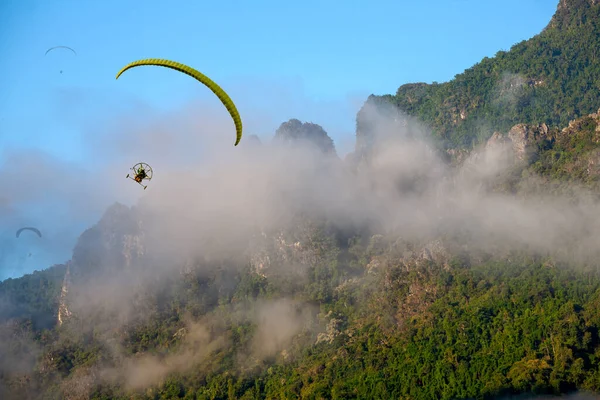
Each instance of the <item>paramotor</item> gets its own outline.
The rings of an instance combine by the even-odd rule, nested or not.
[[[147,164],[142,162],[134,165],[131,169],[134,173],[132,178],[130,173],[125,177],[133,180],[142,186],[144,190],[148,187],[141,182],[145,180],[150,181],[153,175],[153,169]]]

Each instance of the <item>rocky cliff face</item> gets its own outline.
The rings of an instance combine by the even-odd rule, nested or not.
[[[593,129],[593,133],[590,138],[593,143],[600,143],[600,108],[597,112],[577,119],[570,122],[568,126],[560,130],[556,129],[551,130],[546,124],[532,125],[522,124],[518,124],[514,126],[505,134],[496,131],[491,138],[487,141],[485,148],[490,149],[501,146],[508,146],[513,156],[515,163],[521,163],[528,164],[542,152],[551,148],[556,144],[561,144],[565,145],[568,143],[575,145],[585,143],[585,137]],[[585,154],[586,157],[591,154]]]
[[[72,302],[74,297],[80,296],[81,288],[89,288],[90,283],[104,280],[108,277],[129,276],[138,272],[137,268],[147,268],[152,256],[147,250],[148,245],[142,221],[143,217],[135,210],[116,203],[108,209],[98,224],[83,233],[75,247],[72,261],[68,263],[68,267],[63,280],[58,312],[58,324],[62,325],[68,318],[76,315],[78,308]],[[254,272],[265,277],[275,273],[280,273],[284,270],[300,273],[317,262],[326,245],[317,240],[319,231],[317,225],[307,219],[299,218],[293,226],[267,232],[259,230],[254,238],[249,238],[248,261]],[[183,279],[194,280],[198,271],[205,269],[202,265],[213,262],[208,259],[198,265],[198,260],[189,259],[180,266],[179,274]],[[138,283],[132,284],[131,291],[139,290]],[[168,267],[175,270],[176,265]],[[219,260],[213,260],[218,264]]]
[[[131,266],[134,261],[142,257],[145,251],[143,240],[144,235],[141,220],[136,210],[117,203],[107,209],[104,215],[96,225],[83,233],[74,248],[71,272],[74,277],[92,275],[96,272],[108,268],[126,268]]]
[[[318,229],[314,223],[308,220],[299,221],[297,225],[291,229],[279,229],[274,232],[268,233],[263,231],[256,235],[251,242],[250,248],[249,259],[252,270],[256,273],[264,277],[268,277],[270,273],[284,266],[294,265],[297,267],[309,267],[315,265],[319,258],[319,246],[315,242],[315,238],[318,234]]]
[[[109,207],[99,222],[81,235],[74,249],[72,260],[68,263],[61,290],[58,314],[58,325],[62,324],[70,317],[74,315],[71,306],[71,291],[77,291],[80,286],[88,284],[98,277],[115,276],[132,269],[142,260],[145,253],[144,233],[140,217],[136,210],[117,203]]]
[[[67,298],[68,292],[71,284],[70,277],[70,262],[68,262],[66,266],[66,270],[61,289],[57,319],[58,326],[61,326],[72,314],[68,307]]]
[[[544,124],[533,126],[525,124],[519,124],[514,126],[506,133],[495,132],[488,140],[483,148],[484,152],[492,152],[498,150],[507,150],[510,152],[503,158],[510,157],[514,163],[522,163],[527,164],[538,150],[538,146],[541,142],[553,140],[550,134],[549,128]],[[471,158],[476,158],[481,156],[480,151],[476,149],[471,152]],[[455,155],[459,154],[464,158],[468,152],[463,152],[447,151],[451,155]]]
[[[307,122],[303,123],[296,119],[292,119],[280,125],[280,127],[276,130],[274,139],[276,142],[287,143],[302,143],[309,144],[316,147],[325,154],[337,155],[333,141],[328,135],[326,131],[319,125]]]

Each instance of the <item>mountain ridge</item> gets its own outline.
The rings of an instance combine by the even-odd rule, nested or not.
[[[509,51],[500,51],[492,58],[484,57],[481,61],[444,83],[408,83],[400,86],[394,95],[370,96],[357,116],[356,152],[364,151],[359,144],[370,141],[366,137],[374,134],[371,128],[362,120],[365,107],[390,104],[406,115],[417,118],[431,128],[435,135],[446,148],[464,147],[469,148],[488,139],[495,130],[506,131],[518,123],[538,124],[543,122],[549,126],[565,126],[569,121],[596,110],[600,101],[600,68],[597,62],[600,44],[600,6],[596,0],[561,0],[554,15],[545,29],[533,37],[515,44]]]

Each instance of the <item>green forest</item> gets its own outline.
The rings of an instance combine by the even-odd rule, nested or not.
[[[570,6],[556,12],[552,22],[544,31],[532,38],[513,45],[509,51],[500,51],[492,58],[487,57],[446,83],[413,83],[400,86],[395,95],[371,96],[369,100],[376,104],[383,102],[394,104],[402,111],[423,121],[450,147],[470,147],[488,139],[494,131],[504,132],[517,123],[537,124],[544,123],[551,127],[566,126],[570,120],[598,111],[600,100],[600,64],[598,60],[600,56],[600,8],[585,0],[574,0],[567,2]]]
[[[310,271],[309,281],[300,286],[284,274],[267,279],[244,268],[233,274],[190,274],[183,281],[174,280],[160,292],[146,298],[144,307],[153,309],[148,319],[119,333],[119,339],[128,353],[149,352],[158,357],[179,352],[184,344],[177,334],[185,325],[185,317],[212,318],[213,335],[221,337],[228,345],[216,348],[189,372],[169,376],[161,385],[133,396],[118,385],[102,384],[90,393],[90,399],[251,399],[326,398],[423,399],[490,398],[509,393],[567,393],[576,389],[600,391],[600,278],[596,270],[579,269],[520,254],[511,254],[511,262],[491,260],[482,263],[469,259],[467,255],[455,256],[441,262],[429,260],[397,264],[398,255],[407,253],[412,246],[376,236],[367,241],[356,237],[339,247],[334,233],[327,233],[325,227],[313,236],[324,253]],[[11,359],[20,359],[31,350],[22,343],[28,337],[43,348],[35,375],[28,377],[18,373],[1,377],[17,398],[26,398],[41,391],[40,399],[60,399],[71,383],[69,379],[85,373],[93,374],[99,362],[106,366],[120,361],[112,358],[101,333],[75,320],[56,329],[36,328],[34,315],[48,306],[39,304],[38,296],[56,297],[60,266],[49,270],[2,283],[3,295],[31,305],[31,310],[23,310],[22,317],[3,329],[5,334],[20,332],[4,349]],[[238,310],[252,308],[261,300],[281,298],[283,294],[314,305],[316,320],[328,321],[323,339],[314,345],[318,332],[307,325],[293,338],[285,356],[276,353],[262,359],[248,360],[256,327],[251,321],[232,318]],[[363,277],[364,264],[375,258],[379,260],[379,270]],[[225,286],[224,281],[236,283]]]

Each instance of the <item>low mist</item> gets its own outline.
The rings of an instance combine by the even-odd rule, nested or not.
[[[151,310],[145,310],[144,296],[149,286],[160,291],[163,277],[177,276],[186,262],[202,258],[207,271],[217,267],[210,262],[224,259],[243,265],[248,262],[250,238],[258,234],[284,230],[296,223],[298,214],[330,223],[341,229],[363,228],[371,232],[418,241],[444,237],[457,237],[472,250],[525,250],[567,261],[593,264],[600,254],[599,206],[582,190],[574,189],[569,197],[541,193],[524,197],[492,191],[489,183],[516,166],[508,144],[481,149],[458,168],[452,168],[429,138],[428,129],[402,114],[392,118],[367,105],[364,111],[373,124],[374,146],[368,154],[354,154],[365,161],[354,164],[336,156],[325,156],[308,142],[298,142],[291,146],[270,141],[272,136],[262,136],[262,145],[248,140],[249,131],[236,148],[233,123],[217,105],[194,104],[168,114],[140,117],[121,115],[106,126],[85,127],[85,145],[90,155],[87,165],[72,165],[40,153],[11,150],[4,155],[0,175],[0,186],[6,191],[0,206],[4,232],[0,244],[0,261],[16,266],[3,272],[7,276],[17,274],[33,256],[41,269],[51,256],[69,259],[77,235],[114,201],[134,206],[142,222],[144,260],[156,260],[136,269],[126,269],[119,274],[97,272],[94,280],[83,284],[72,296],[72,311],[87,318],[78,323],[89,323],[121,362],[119,368],[100,366],[62,383],[72,391],[86,391],[91,381],[123,381],[128,388],[139,389],[159,382],[172,372],[181,372],[198,365],[209,368],[208,353],[228,345],[228,337],[222,334],[224,323],[217,317],[186,321],[179,350],[162,357],[152,355],[128,356],[111,341],[113,333],[132,321],[142,321]],[[311,306],[284,299],[256,305],[254,310],[242,310],[239,318],[251,318],[257,326],[255,339],[240,368],[278,356],[297,334],[305,329],[317,331],[309,322],[315,313]],[[146,190],[125,177],[130,167],[141,160],[151,165],[155,173]],[[27,234],[10,243],[10,237],[21,226],[37,226],[44,234],[43,240]],[[37,199],[45,197],[47,208],[35,209]],[[288,318],[294,306],[300,318]],[[36,212],[45,223],[36,224]]]
[[[244,250],[249,236],[256,230],[284,229],[298,213],[317,219],[326,219],[338,226],[369,225],[372,231],[415,239],[459,232],[468,234],[470,244],[483,248],[514,247],[554,256],[564,256],[571,260],[590,261],[597,257],[600,246],[600,227],[596,224],[599,207],[586,192],[575,188],[569,197],[542,193],[522,197],[490,190],[489,183],[515,166],[508,144],[483,149],[457,169],[451,169],[428,140],[423,127],[410,127],[417,123],[411,120],[408,127],[396,126],[393,132],[383,132],[369,163],[361,165],[356,172],[352,166],[334,157],[327,157],[300,143],[294,147],[265,143],[260,146],[245,146],[243,138],[239,148],[233,148],[224,138],[232,138],[231,128],[215,129],[217,139],[202,145],[211,156],[202,167],[184,171],[163,167],[161,181],[153,182],[139,204],[140,209],[152,216],[145,230],[154,251],[200,256],[207,251],[202,246],[210,241],[211,252],[220,251],[235,254]],[[389,129],[389,124],[382,119],[381,125]]]

